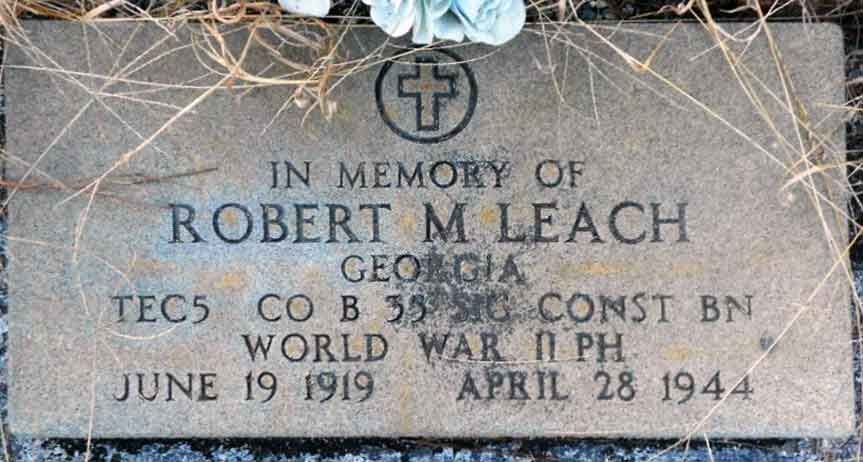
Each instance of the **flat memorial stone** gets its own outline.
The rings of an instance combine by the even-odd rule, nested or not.
[[[854,431],[850,298],[844,253],[847,241],[840,169],[813,168],[843,162],[843,53],[840,29],[827,25],[773,24],[771,30],[787,79],[784,85],[766,38],[725,42],[740,58],[735,75],[709,32],[697,24],[604,24],[524,33],[501,49],[462,44],[422,51],[400,48],[375,30],[358,28],[343,35],[336,62],[378,55],[332,72],[324,106],[336,109],[330,119],[289,102],[296,87],[225,78],[225,69],[206,55],[218,42],[188,25],[172,32],[152,24],[25,22],[30,44],[10,47],[5,71],[7,120],[6,180],[22,182],[9,196],[10,417],[13,432],[44,437],[399,437],[703,437],[837,437]],[[248,36],[242,28],[226,31],[227,46],[248,74],[291,79],[293,71],[258,44],[241,53]],[[651,59],[649,70],[629,64],[610,44],[638,60]],[[273,35],[257,33],[277,48]]]

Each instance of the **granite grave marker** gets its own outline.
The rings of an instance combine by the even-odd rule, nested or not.
[[[828,105],[842,104],[843,56],[840,29],[823,25],[778,24],[771,26],[795,92],[820,137],[807,134],[785,108],[782,81],[766,40],[758,39],[741,52],[741,77],[758,76],[748,95],[701,24],[597,25],[598,36],[577,25],[555,34],[530,29],[500,50],[472,44],[412,50],[362,27],[344,35],[338,58],[360,58],[379,50],[346,79],[336,72],[328,98],[338,106],[330,120],[289,103],[295,88],[234,80],[206,55],[206,33],[190,25],[170,32],[150,24],[25,22],[32,44],[10,47],[5,73],[8,137],[5,177],[23,184],[9,198],[10,413],[13,432],[44,437],[161,437],[360,436],[389,437],[680,437],[692,432],[728,437],[843,436],[854,430],[849,293],[841,261],[847,237],[842,219],[840,185],[829,173],[783,188],[800,170],[797,133],[828,163],[843,144],[842,119]],[[264,47],[252,47],[241,66],[254,75],[289,77]],[[639,72],[617,54],[606,40],[640,60],[654,53],[650,72]],[[236,57],[248,37],[242,27],[225,35]]]

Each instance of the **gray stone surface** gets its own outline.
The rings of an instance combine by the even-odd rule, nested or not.
[[[177,112],[219,79],[186,42],[188,29],[150,49],[163,29],[125,25],[90,27],[46,22],[27,24],[38,55],[13,48],[6,68],[8,117],[7,178],[25,178],[45,185],[38,192],[19,190],[11,199],[9,216],[11,421],[13,432],[43,436],[158,437],[206,436],[591,436],[672,437],[692,432],[734,437],[843,436],[854,430],[847,279],[835,267],[825,231],[844,243],[843,233],[828,208],[824,227],[805,189],[780,189],[793,174],[794,123],[778,102],[782,89],[765,43],[751,43],[741,67],[758,78],[757,93],[775,130],[761,118],[722,61],[700,26],[679,25],[656,55],[653,69],[691,95],[699,104],[649,74],[632,72],[608,47],[579,28],[548,42],[532,31],[499,51],[476,46],[407,55],[384,72],[378,64],[339,83],[330,96],[340,107],[330,122],[313,115],[301,126],[302,111],[291,111],[264,130],[291,93],[283,87],[218,90],[106,178],[97,195],[64,200],[155,132]],[[841,36],[835,28],[776,25],[775,32],[797,95],[827,141],[841,143],[841,121],[824,107],[842,102]],[[389,162],[386,181],[397,182],[398,164],[445,172],[452,161],[459,168],[459,182],[444,189],[425,176],[425,187],[374,188],[375,162]],[[235,244],[220,241],[210,220],[218,207],[233,202],[248,207],[254,221],[249,239]],[[266,294],[307,294],[315,311],[307,321],[261,319],[256,304]],[[628,25],[624,30],[601,29],[618,47],[643,58],[661,42],[670,25]],[[424,269],[418,281],[370,281],[373,255],[416,255]],[[443,218],[464,202],[465,242],[426,241],[426,202]],[[567,178],[557,189],[538,186],[533,169],[545,159],[582,162],[574,187]],[[124,376],[161,373],[158,398],[118,400]],[[310,185],[272,186],[271,161],[311,165]],[[471,111],[471,85],[462,65],[415,66],[416,58],[451,62],[460,55],[476,81],[476,106],[460,133],[436,143],[419,143],[407,138],[446,137]],[[281,204],[288,233],[283,242],[263,242],[262,204]],[[206,242],[192,243],[189,229],[178,225],[180,243],[173,242],[172,203],[196,208],[194,228]],[[400,294],[405,303],[422,296],[430,309],[419,323],[416,305],[395,323],[386,297]],[[348,34],[342,56],[359,56],[384,40],[366,31]],[[509,203],[510,236],[560,236],[556,242],[501,242],[501,203]],[[352,171],[365,161],[368,188],[338,188],[340,161]],[[243,336],[275,336],[269,360],[251,359]],[[232,205],[218,220],[229,239],[243,235],[244,214]],[[367,281],[349,282],[340,269],[349,254],[363,257]],[[193,373],[192,401],[174,385],[174,401],[167,401],[166,372],[182,379]],[[157,305],[142,316],[133,298],[121,317],[115,296],[155,296]],[[420,336],[451,334],[443,355],[425,355]],[[543,330],[556,335],[555,359],[545,356],[537,358],[536,337]],[[351,355],[381,354],[380,337],[389,344],[383,361],[344,362],[343,333]],[[434,97],[420,98],[422,117],[417,121],[415,92],[438,92],[440,130],[416,130],[434,124]],[[654,202],[663,216],[686,213],[686,224],[660,224],[656,240],[651,215]],[[316,204],[302,213],[316,220],[303,226],[312,243],[297,241],[296,204]],[[626,298],[626,320],[601,309],[601,296]],[[703,323],[702,296],[718,296],[721,320]],[[561,303],[577,293],[589,295],[596,305],[591,320],[584,304],[572,304],[572,320]],[[491,281],[471,282],[475,257],[484,262],[492,259]],[[255,48],[244,65],[275,74],[266,54]],[[343,295],[357,296],[360,317],[342,322]],[[161,313],[158,304],[168,294],[182,294],[189,302]],[[381,212],[378,243],[369,203],[391,205]],[[328,203],[350,208],[352,236],[337,224],[343,210]],[[602,242],[596,242],[579,210],[583,201]],[[729,295],[744,305],[750,295],[752,310],[725,310]],[[841,202],[831,178],[823,177],[824,194]],[[483,187],[464,181],[464,171],[476,167]],[[608,348],[602,363],[598,344],[619,339],[622,349]],[[192,306],[195,295],[210,309],[205,321]],[[355,258],[345,266],[349,278],[363,268]],[[334,396],[326,402],[329,374],[337,376]],[[451,270],[457,259],[468,262],[461,278]],[[214,383],[203,394],[217,399],[201,401],[201,379]],[[665,373],[671,378],[670,400],[663,400]],[[271,377],[278,379],[274,397],[266,400]],[[667,295],[665,323],[657,295]],[[428,268],[437,257],[446,263],[438,272]],[[361,402],[369,377],[375,392]],[[684,401],[690,374],[696,391]],[[253,400],[244,400],[250,371]],[[243,33],[234,33],[231,46],[240,47]],[[275,304],[266,302],[264,313],[275,317]],[[510,255],[519,270],[503,270]],[[620,384],[633,378],[635,395]],[[489,400],[489,381],[501,383]],[[415,75],[432,78],[412,87]],[[511,384],[525,377],[525,392]],[[552,373],[560,397],[552,399]],[[582,230],[565,243],[576,223]],[[165,317],[189,316],[173,324]]]

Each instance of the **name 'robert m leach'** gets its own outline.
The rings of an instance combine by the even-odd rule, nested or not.
[[[172,244],[202,243],[211,242],[230,244],[253,243],[273,244],[280,243],[308,244],[313,243],[386,243],[393,210],[390,203],[339,204],[335,203],[243,203],[229,202],[210,208],[183,203],[171,203],[167,209],[168,241]],[[511,215],[512,203],[496,202],[497,226],[483,225],[480,229],[496,230],[495,241],[501,243],[617,243],[633,245],[648,242],[690,242],[687,221],[687,201],[670,203],[624,200],[602,208],[583,201],[573,208],[562,207],[555,201],[530,203],[526,217],[517,219]],[[444,205],[426,202],[415,208],[422,216],[423,242],[443,242],[466,243],[474,241],[469,232],[477,228],[466,225],[472,217],[467,211],[468,203],[460,202]]]

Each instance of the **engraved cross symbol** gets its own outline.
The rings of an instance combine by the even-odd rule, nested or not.
[[[438,61],[431,57],[417,57],[413,72],[398,75],[398,96],[404,98],[413,98],[416,106],[416,131],[436,131],[440,129],[440,113],[443,99],[452,99],[458,96],[456,89],[457,73],[442,73],[442,66],[436,65]]]

